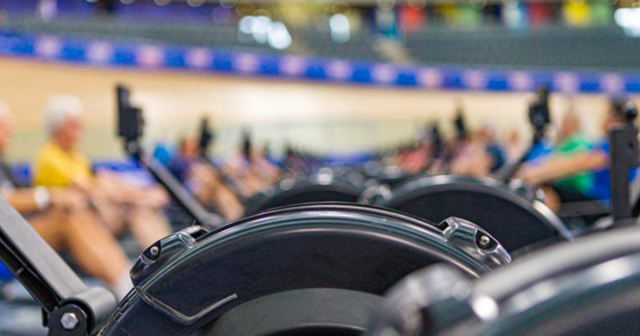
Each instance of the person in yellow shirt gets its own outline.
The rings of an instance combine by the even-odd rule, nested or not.
[[[42,149],[38,157],[36,174],[34,181],[36,185],[41,185],[55,187],[66,187],[74,184],[75,180],[90,180],[92,175],[90,164],[84,156],[76,152],[66,152],[58,145],[52,142],[48,142]],[[58,169],[58,167],[65,167],[65,169]]]
[[[27,216],[28,221],[34,229],[54,250],[67,252],[73,264],[78,267],[86,274],[104,281],[119,299],[124,297],[132,287],[129,275],[130,264],[124,252],[111,233],[101,224],[99,219],[89,207],[83,194],[72,188],[51,187],[47,188],[41,187],[30,188],[21,186],[11,171],[10,167],[4,159],[4,153],[10,143],[12,135],[12,125],[10,121],[11,112],[8,106],[0,100],[0,195],[21,214]]]
[[[79,99],[70,95],[58,95],[51,98],[44,109],[45,126],[49,136],[49,141],[40,151],[35,163],[34,184],[38,186],[53,187],[76,187],[84,193],[95,207],[104,224],[115,234],[121,234],[128,229],[134,236],[143,250],[158,240],[173,233],[161,210],[168,200],[166,193],[160,187],[142,188],[124,184],[113,174],[105,173],[93,174],[88,159],[77,150],[81,140],[83,126],[81,117],[84,111],[83,105]]]

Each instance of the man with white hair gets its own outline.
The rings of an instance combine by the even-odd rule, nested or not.
[[[171,234],[170,226],[160,210],[168,201],[166,193],[160,188],[141,188],[124,184],[113,174],[105,173],[93,174],[88,159],[77,150],[81,139],[83,123],[82,125],[83,104],[77,97],[69,95],[57,95],[50,99],[43,111],[46,127],[50,141],[41,150],[36,161],[34,183],[39,186],[56,187],[76,187],[83,191],[97,209],[104,224],[115,234],[120,234],[129,228],[143,250],[162,238]]]
[[[86,200],[82,193],[70,188],[24,188],[20,186],[3,157],[12,137],[12,126],[10,120],[11,113],[9,107],[0,100],[0,193],[17,211],[26,216],[31,225],[46,242],[58,251],[65,251],[71,256],[73,264],[77,266],[87,275],[98,278],[105,282],[119,298],[123,298],[132,287],[128,274],[130,264],[124,253],[113,236],[100,222],[93,212],[88,208]]]

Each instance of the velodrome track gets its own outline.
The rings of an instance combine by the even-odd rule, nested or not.
[[[210,115],[219,133],[217,146],[220,153],[228,153],[234,149],[238,140],[240,127],[247,126],[254,132],[258,143],[269,141],[276,153],[288,140],[304,148],[324,152],[345,153],[370,149],[412,138],[419,127],[431,120],[440,120],[445,132],[451,129],[450,120],[454,117],[456,100],[460,100],[465,108],[468,122],[472,128],[488,121],[504,133],[509,129],[518,129],[523,136],[528,137],[529,131],[526,120],[526,107],[532,95],[528,93],[504,93],[433,91],[364,86],[360,87],[237,77],[226,77],[208,73],[136,71],[113,68],[94,68],[19,59],[0,58],[0,95],[14,110],[15,133],[14,142],[7,155],[10,160],[30,161],[44,140],[40,111],[49,96],[58,93],[73,93],[85,101],[87,112],[85,119],[87,129],[84,151],[94,158],[121,158],[120,144],[115,140],[114,122],[115,100],[113,92],[116,83],[127,83],[134,93],[133,100],[143,107],[147,118],[147,141],[163,138],[170,140],[195,130],[198,121],[204,113]],[[588,133],[595,136],[601,134],[597,126],[606,106],[606,97],[597,95],[574,97]],[[552,100],[552,111],[557,121],[566,109],[568,98],[555,95]]]

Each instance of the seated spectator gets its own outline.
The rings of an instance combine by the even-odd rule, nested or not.
[[[100,222],[99,218],[89,208],[83,193],[72,188],[65,188],[61,187],[49,188],[40,187],[32,188],[21,187],[15,178],[3,155],[10,142],[12,134],[12,126],[10,122],[10,111],[8,106],[0,101],[0,193],[17,211],[26,216],[31,225],[46,242],[57,251],[68,253],[75,265],[88,275],[102,280],[108,285],[119,299],[123,298],[132,287],[128,272],[130,268],[130,264],[121,248],[113,236]]]
[[[75,96],[61,95],[51,98],[44,109],[45,126],[50,140],[41,150],[35,163],[34,184],[38,186],[67,188],[74,187],[82,191],[95,207],[103,223],[116,235],[122,234],[127,229],[131,231],[143,250],[158,240],[173,233],[166,219],[159,210],[166,205],[168,198],[165,192],[157,186],[153,188],[140,188],[121,183],[115,175],[107,173],[94,174],[91,170],[89,162],[78,150],[82,132],[82,116],[84,109],[82,104]]]

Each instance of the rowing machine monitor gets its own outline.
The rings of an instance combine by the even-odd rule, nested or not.
[[[209,119],[206,117],[201,120],[200,136],[199,143],[200,153],[203,157],[207,157],[208,150],[211,144],[215,140],[215,135],[211,129],[209,125]]]
[[[118,135],[126,140],[126,144],[137,142],[143,135],[144,122],[141,109],[131,105],[130,100],[130,92],[128,88],[122,85],[118,85],[117,88],[118,123]]]

